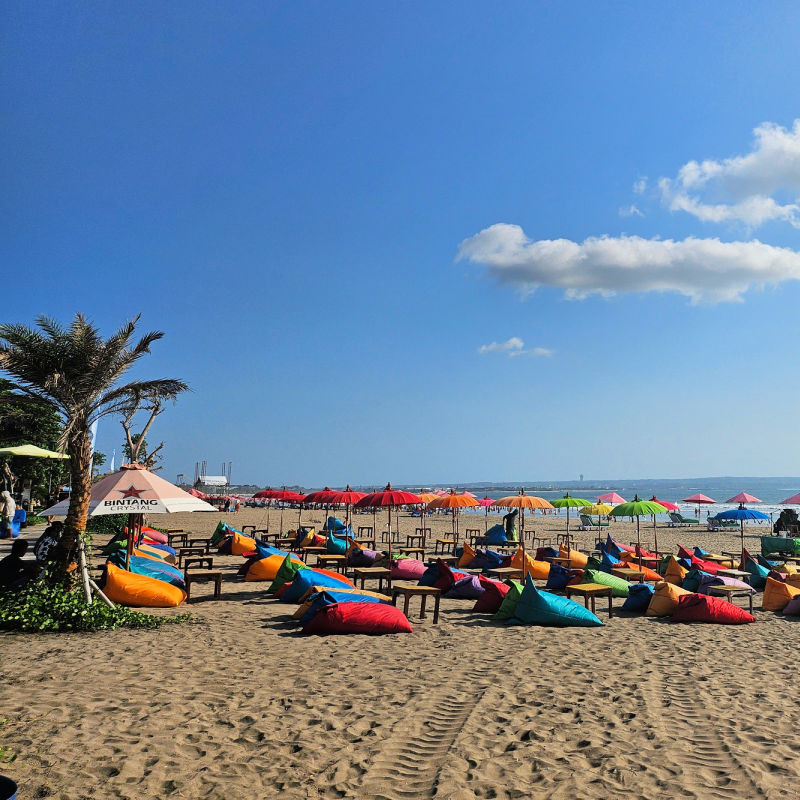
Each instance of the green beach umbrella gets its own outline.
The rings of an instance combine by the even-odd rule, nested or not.
[[[640,548],[640,516],[645,515],[652,515],[668,511],[664,506],[657,502],[646,500],[640,500],[637,494],[633,501],[620,504],[614,507],[610,514],[617,517],[636,517],[637,525],[637,544]],[[640,567],[641,565],[641,550],[639,550],[640,556]]]
[[[591,501],[580,498],[573,497],[568,493],[566,493],[563,498],[559,498],[551,501],[552,505],[557,508],[567,508],[567,534],[569,534],[569,508],[579,508],[591,506],[593,505]]]

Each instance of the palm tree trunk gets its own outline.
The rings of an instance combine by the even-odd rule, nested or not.
[[[91,437],[88,427],[77,430],[69,439],[66,449],[69,455],[71,476],[71,488],[69,508],[67,513],[55,575],[56,580],[63,581],[67,579],[69,574],[69,565],[75,560],[79,536],[85,531],[90,503],[92,483],[91,476]]]

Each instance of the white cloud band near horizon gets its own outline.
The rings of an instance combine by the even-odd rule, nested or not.
[[[478,354],[484,354],[497,352],[502,353],[512,358],[524,356],[531,357],[549,357],[553,355],[554,351],[550,349],[542,347],[536,347],[525,350],[524,341],[518,337],[512,337],[504,342],[492,342],[487,345],[482,345],[478,350]]]
[[[774,247],[756,240],[748,241],[723,242],[716,238],[650,239],[629,235],[589,237],[580,243],[565,239],[531,241],[520,226],[499,222],[460,242],[457,257],[486,267],[490,275],[502,284],[512,285],[526,294],[542,286],[564,289],[567,299],[581,299],[594,294],[609,296],[621,292],[678,292],[696,302],[738,301],[750,289],[800,279],[800,253],[787,248]]]
[[[754,129],[755,144],[749,153],[718,160],[689,161],[681,167],[675,178],[662,177],[657,181],[662,203],[672,211],[684,211],[702,221],[719,223],[733,221],[754,228],[773,220],[786,221],[800,229],[800,119],[796,119],[790,129],[767,121]],[[641,185],[637,180],[634,190]]]

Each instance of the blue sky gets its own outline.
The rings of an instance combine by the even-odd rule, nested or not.
[[[795,4],[669,3],[142,3],[132,4],[8,3],[2,6],[3,186],[0,249],[7,286],[4,320],[29,323],[40,313],[66,320],[83,310],[107,333],[139,311],[143,328],[166,331],[138,375],[182,377],[194,390],[160,418],[150,438],[166,440],[165,477],[193,473],[195,460],[233,461],[233,479],[263,484],[422,483],[605,477],[798,474],[796,342],[800,304],[800,124],[794,84],[800,60],[800,12]],[[98,446],[107,453],[122,440],[117,421],[101,422]]]

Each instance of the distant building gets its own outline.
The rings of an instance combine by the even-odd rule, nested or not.
[[[194,488],[206,492],[209,490],[217,490],[228,486],[228,480],[227,476],[222,476],[200,475],[195,482]]]

